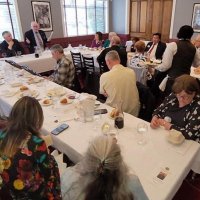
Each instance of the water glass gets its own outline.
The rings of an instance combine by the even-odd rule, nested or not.
[[[20,57],[22,53],[21,51],[17,51],[16,55],[17,53],[17,57]]]
[[[95,131],[100,130],[101,124],[102,115],[100,114],[96,115],[95,114],[93,118],[94,124],[94,129]]]
[[[137,129],[137,143],[141,145],[145,144],[146,143],[146,139],[148,130],[148,125],[146,123],[142,122],[140,122],[139,124],[138,122]]]
[[[2,57],[4,58],[8,56],[7,55],[6,53],[2,53]]]
[[[116,140],[116,142],[117,142],[119,131],[118,132],[118,127],[116,126],[111,126],[109,132],[108,131],[108,136],[109,136]]]

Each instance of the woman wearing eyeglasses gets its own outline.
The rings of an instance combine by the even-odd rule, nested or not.
[[[186,137],[184,138],[194,140],[200,143],[200,122],[199,124],[200,116],[200,97],[199,93],[200,89],[198,81],[194,78],[188,75],[183,75],[177,78],[176,78],[172,88],[172,92],[169,96],[165,98],[164,102],[154,111],[150,126],[153,128],[157,128],[163,126],[167,130],[174,129],[180,131]]]

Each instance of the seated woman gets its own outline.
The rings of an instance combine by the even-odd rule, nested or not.
[[[131,39],[133,43],[132,44],[131,48],[131,52],[135,52],[136,51],[135,47],[136,41],[137,43],[140,39],[138,37],[134,37]]]
[[[57,164],[52,156],[48,154],[46,145],[44,141],[40,136],[39,132],[43,123],[43,112],[41,107],[37,100],[31,97],[26,96],[18,100],[15,104],[12,109],[5,128],[0,131],[0,175],[1,183],[3,180],[2,190],[9,191],[10,196],[14,199],[24,200],[33,199],[51,199],[60,200],[61,198],[59,173]]]
[[[112,47],[111,46],[110,42],[113,36],[117,36],[118,35],[114,32],[110,32],[108,38],[109,39],[106,39],[103,45],[104,48]]]
[[[6,57],[10,57],[15,56],[18,54],[23,54],[24,50],[21,46],[19,42],[18,41],[18,40],[12,38],[12,36],[10,32],[8,31],[4,31],[2,34],[2,35],[4,39],[4,40],[0,45],[0,50],[2,54],[4,53]]]
[[[68,200],[106,200],[110,199],[115,200],[147,200],[148,198],[145,193],[137,176],[128,174],[128,170],[123,160],[121,155],[121,151],[119,146],[113,138],[109,136],[99,136],[91,142],[84,158],[80,163],[75,166],[71,168],[67,168],[61,180],[62,190],[63,199]]]
[[[152,128],[157,128],[162,125],[166,130],[174,129],[180,131],[186,137],[184,138],[194,140],[200,143],[200,125],[199,121],[200,111],[200,97],[199,92],[200,90],[199,85],[196,79],[188,75],[183,75],[177,78],[176,78],[172,88],[173,93],[166,97],[163,103],[157,108],[153,114],[153,117],[150,124]]]
[[[92,41],[91,48],[98,48],[103,46],[103,39],[102,41],[103,34],[100,32],[96,32],[94,40]]]
[[[149,74],[148,69],[144,63],[146,61],[146,57],[144,56],[145,44],[143,41],[137,41],[134,46],[135,50],[136,50],[136,54],[131,58],[129,67],[133,69],[134,70],[136,74],[137,80],[145,85],[146,85],[146,81],[151,79],[152,77],[150,73]],[[136,70],[137,67],[141,67],[145,70]]]

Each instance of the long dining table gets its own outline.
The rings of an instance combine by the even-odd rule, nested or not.
[[[130,173],[134,173],[138,176],[145,191],[150,200],[168,200],[172,199],[182,183],[188,172],[196,166],[197,173],[200,165],[200,146],[197,142],[189,140],[185,140],[182,144],[178,145],[171,144],[167,139],[169,132],[161,128],[155,130],[150,128],[149,123],[124,112],[124,128],[118,130],[117,141],[121,147],[122,154],[125,162],[130,170]],[[78,163],[83,157],[91,140],[102,133],[101,128],[104,123],[108,123],[112,126],[114,126],[114,122],[108,114],[112,109],[111,107],[105,104],[100,104],[99,109],[104,108],[108,110],[107,114],[100,115],[98,119],[90,122],[85,123],[77,120],[76,105],[79,100],[80,94],[76,93],[75,92],[44,79],[40,80],[40,82],[30,84],[30,78],[36,79],[37,78],[26,72],[20,74],[18,70],[14,69],[14,76],[11,82],[9,81],[6,82],[0,79],[0,115],[8,116],[13,105],[21,96],[33,94],[41,104],[44,114],[44,123],[40,134],[49,135],[52,137],[54,147],[68,156],[74,163]],[[57,88],[62,89],[64,96],[74,95],[76,98],[65,105],[60,105],[60,96],[55,100],[53,105],[44,105],[42,101],[48,97],[48,90],[54,90]],[[138,139],[137,126],[141,122],[148,124],[148,131],[145,136],[146,143],[142,145],[138,144],[137,139]],[[67,123],[70,127],[58,135],[52,135],[51,131],[63,123]],[[20,92],[20,84],[13,84],[13,82],[20,83],[23,85],[27,86],[32,93],[24,93]],[[4,70],[0,68],[0,78],[4,78]]]
[[[38,58],[35,58],[35,54],[28,54],[14,57],[4,58],[0,58],[0,65],[5,59],[10,60],[12,60],[17,63],[21,65],[27,65],[29,68],[38,73],[48,72],[49,71],[54,70],[54,66],[56,65],[56,60],[52,58],[52,56],[50,50],[46,50],[40,54]],[[72,61],[72,57],[71,56],[70,51],[75,52],[79,52],[83,55],[87,57],[93,57],[94,59],[94,65],[97,70],[99,67],[99,65],[97,61],[97,56],[100,54],[101,50],[94,49],[90,48],[82,47],[83,48],[75,47],[70,49],[66,48],[64,50],[65,55]]]

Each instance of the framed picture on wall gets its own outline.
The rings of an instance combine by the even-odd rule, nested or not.
[[[33,16],[34,20],[35,21],[40,25],[40,29],[44,31],[51,31],[53,30],[52,21],[51,13],[50,2],[40,1],[34,1],[30,2],[32,3]]]
[[[200,32],[200,3],[195,3],[193,9],[192,24],[193,30],[194,28],[194,32]]]

